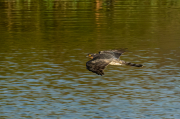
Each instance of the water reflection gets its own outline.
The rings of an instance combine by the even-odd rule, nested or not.
[[[136,118],[180,118],[179,91],[180,66],[179,27],[179,2],[175,1],[151,1],[147,2],[127,1],[103,1],[99,0],[93,1],[62,1],[58,0],[54,1],[11,1],[3,0],[0,5],[2,19],[0,19],[0,33],[1,37],[0,50],[0,104],[1,108],[0,115],[1,118],[53,118],[70,119],[76,118],[80,119],[89,118],[108,118],[112,119],[127,118],[131,119]],[[121,47],[129,48],[130,52],[123,54],[122,60],[145,64],[143,68],[126,67],[108,66],[105,72],[105,76],[98,76],[86,70],[85,64],[88,60],[85,56],[89,53]]]

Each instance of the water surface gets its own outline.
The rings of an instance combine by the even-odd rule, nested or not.
[[[31,119],[37,118],[42,119],[94,119],[98,118],[109,119],[126,119],[143,118],[152,119],[171,118],[180,119],[180,51],[180,21],[180,3],[177,1],[134,1],[130,0],[122,1],[102,1],[98,0],[92,1],[71,1],[67,0],[45,1],[37,1],[33,0],[25,1],[11,1],[3,0],[0,3],[0,77],[0,117],[3,119],[22,119],[26,118]],[[115,49],[118,48],[128,48],[129,52],[124,53],[121,59],[135,63],[141,63],[145,66],[142,68],[123,66],[108,66],[104,76],[99,76],[87,70],[85,65],[88,60],[86,57],[87,53],[96,53],[102,50]]]

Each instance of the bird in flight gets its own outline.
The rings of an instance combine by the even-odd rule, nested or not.
[[[135,64],[130,62],[126,62],[122,60],[119,59],[121,55],[122,54],[127,51],[125,50],[127,49],[119,49],[115,50],[110,50],[104,51],[100,51],[99,54],[93,53],[95,54],[88,54],[87,57],[88,57],[92,60],[90,60],[86,63],[86,67],[89,71],[93,71],[92,72],[102,76],[103,74],[104,76],[104,72],[103,70],[109,65],[126,65],[138,67],[143,67],[143,65],[141,64]]]

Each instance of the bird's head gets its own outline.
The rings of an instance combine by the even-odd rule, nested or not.
[[[85,57],[87,57],[91,59],[92,59],[98,54],[89,54]]]

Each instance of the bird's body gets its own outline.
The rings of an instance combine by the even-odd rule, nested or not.
[[[99,54],[88,54],[88,56],[91,60],[86,63],[86,66],[88,70],[99,75],[104,75],[104,74],[103,70],[107,67],[105,66],[112,65],[128,65],[137,67],[141,67],[144,65],[131,63],[130,62],[126,62],[122,60],[119,59],[119,58],[123,52],[124,53],[126,51],[125,49],[121,49],[119,50],[114,50],[100,51]]]

